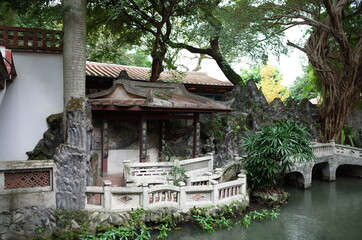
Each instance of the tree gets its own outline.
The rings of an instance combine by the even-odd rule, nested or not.
[[[57,30],[62,30],[62,15],[64,10],[61,4],[56,4],[51,0],[34,0],[30,1],[14,0],[2,0],[0,4],[0,22],[4,25],[18,26],[22,27],[35,28],[43,28]]]
[[[168,44],[172,47],[186,49],[192,53],[207,55],[214,59],[228,80],[237,85],[244,80],[232,68],[231,63],[235,63],[244,57],[249,56],[254,60],[259,59],[266,60],[268,49],[273,51],[275,54],[279,54],[285,50],[278,40],[283,34],[276,28],[265,28],[262,23],[262,19],[264,15],[264,11],[259,8],[254,1],[244,0],[239,1],[227,1],[229,2],[214,1],[210,4],[199,8],[190,18],[186,19],[182,24],[184,30],[180,32],[179,38]]]
[[[284,86],[281,85],[282,77],[278,69],[270,65],[263,65],[260,70],[261,82],[258,84],[265,97],[269,104],[271,102],[276,98],[280,98],[283,102],[284,101],[289,97],[289,93],[288,89]]]
[[[339,139],[343,128],[358,98],[362,84],[362,2],[358,0],[333,0],[313,1],[315,0],[301,1],[288,0],[281,4],[277,4],[273,1],[268,1],[263,7],[270,11],[268,19],[272,26],[282,26],[286,29],[294,26],[303,25],[311,26],[311,31],[307,41],[304,46],[288,41],[287,44],[304,52],[307,56],[309,60],[309,64],[314,68],[321,82],[322,88],[322,97],[323,101],[320,107],[320,114],[322,137],[323,142],[332,139]]]
[[[64,34],[63,38],[64,42],[63,53],[63,69],[64,91],[64,108],[71,98],[78,98],[85,97],[85,74],[86,52],[86,0],[79,0],[75,1],[71,0],[63,0],[64,13],[63,18],[63,22]]]
[[[107,62],[125,65],[129,65],[143,67],[151,67],[151,62],[148,58],[149,54],[147,50],[143,49],[139,46],[135,46],[131,45],[120,46],[115,36],[111,34],[98,33],[97,35],[92,34],[88,35],[86,51],[87,53],[87,60],[90,61],[103,62]]]
[[[241,69],[240,77],[243,79],[243,83],[242,83],[243,85],[245,81],[253,80],[256,83],[260,83],[262,79],[261,80],[261,76],[260,72],[261,68],[260,65],[254,65],[249,68],[245,69]]]
[[[143,39],[151,40],[151,43],[146,43],[150,50],[152,59],[151,76],[149,81],[154,82],[159,78],[160,74],[163,70],[163,64],[168,48],[167,43],[170,39],[173,25],[179,17],[183,17],[189,15],[193,8],[199,3],[195,0],[190,1],[182,0],[169,0],[163,1],[159,0],[145,1],[147,0],[105,1],[100,1],[94,0],[89,3],[91,14],[95,13],[90,21],[95,30],[105,28],[123,39],[123,42],[131,43],[142,42]]]
[[[311,66],[308,65],[303,67],[303,75],[297,77],[293,84],[290,88],[290,95],[289,97],[299,102],[300,101],[305,98],[310,99],[308,100],[315,98],[320,98],[321,94],[321,90],[320,81],[315,71]]]
[[[269,65],[256,65],[248,69],[242,69],[242,73],[241,75],[244,80],[253,80],[257,85],[260,89],[264,95],[268,103],[272,102],[275,98],[279,98],[284,102],[289,96],[289,91],[286,87],[281,85],[282,77],[279,70],[273,66]],[[243,84],[245,83],[240,83]]]
[[[285,120],[279,122],[274,125],[263,128],[260,132],[253,132],[243,138],[242,150],[248,154],[242,161],[244,162],[251,188],[255,190],[264,190],[269,191],[279,189],[283,176],[292,165],[297,162],[305,162],[314,159],[315,157],[312,151],[309,132],[306,127],[291,121]]]

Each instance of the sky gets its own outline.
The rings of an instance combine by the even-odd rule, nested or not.
[[[270,54],[268,59],[270,59],[268,64],[272,65],[278,68],[283,76],[282,85],[287,86],[291,86],[296,78],[297,77],[303,75],[302,66],[307,64],[307,59],[304,53],[299,50],[295,49],[291,47],[288,47],[289,53],[288,55],[283,55],[278,59],[274,56]],[[201,72],[207,72],[209,76],[222,80],[227,80],[227,79],[222,72],[214,60],[210,59],[204,59],[201,66]],[[287,29],[286,34],[285,44],[287,41],[287,39],[292,42],[297,43],[302,36],[302,30],[298,27]],[[196,65],[196,60],[189,60],[194,56],[185,50],[181,53],[187,57],[183,59],[183,64],[189,67],[190,72]],[[233,69],[239,74],[242,68],[248,68],[248,64],[243,62],[236,64],[232,64]]]

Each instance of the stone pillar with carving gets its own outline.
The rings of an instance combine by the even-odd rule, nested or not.
[[[90,161],[91,132],[92,130],[91,115],[91,111],[86,98],[76,98],[69,101],[66,108],[65,137],[65,142],[58,147],[54,157],[56,164],[56,183],[57,187],[56,198],[56,204],[57,208],[71,210],[80,210],[85,208],[85,189],[87,185],[91,184],[92,180]]]

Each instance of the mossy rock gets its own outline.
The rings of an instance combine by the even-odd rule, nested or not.
[[[261,205],[266,205],[273,208],[278,207],[282,205],[286,204],[290,196],[290,194],[286,192],[282,191],[283,192],[270,192],[256,191],[251,193],[251,198],[257,203]]]

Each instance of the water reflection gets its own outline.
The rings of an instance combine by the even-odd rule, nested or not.
[[[292,195],[287,205],[282,208],[281,213],[278,219],[261,222],[255,222],[247,229],[236,227],[228,231],[217,231],[213,233],[200,232],[199,229],[193,226],[182,226],[181,230],[173,232],[168,239],[183,240],[217,240],[221,239],[228,240],[311,240],[358,240],[362,239],[362,179],[342,177],[331,183],[314,180],[311,189],[306,191],[289,188],[287,189]]]

